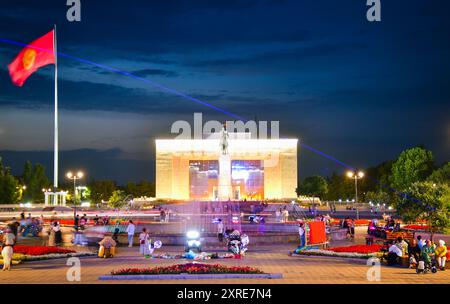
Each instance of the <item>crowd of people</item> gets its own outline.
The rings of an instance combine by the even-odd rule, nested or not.
[[[439,240],[437,246],[431,239],[423,240],[420,235],[416,239],[412,239],[409,243],[401,237],[398,237],[396,241],[392,241],[388,243],[388,251],[387,260],[389,265],[393,265],[400,264],[402,258],[408,258],[409,263],[411,268],[416,268],[419,262],[423,261],[429,268],[434,262],[440,270],[445,271],[447,248],[444,240]]]

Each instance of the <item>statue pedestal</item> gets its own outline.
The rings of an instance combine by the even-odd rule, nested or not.
[[[228,200],[232,198],[231,183],[231,156],[226,154],[225,155],[221,154],[219,158],[219,166],[218,189],[218,199],[222,201]]]

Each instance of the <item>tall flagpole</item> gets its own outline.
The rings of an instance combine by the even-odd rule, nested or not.
[[[54,182],[53,184],[54,188],[54,192],[56,192],[58,187],[58,85],[57,80],[58,76],[57,69],[57,40],[56,23],[54,26],[54,47],[55,69],[55,90],[54,103],[55,101],[54,108]],[[56,193],[55,195],[55,204],[56,202]]]

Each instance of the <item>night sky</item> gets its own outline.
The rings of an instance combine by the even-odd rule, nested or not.
[[[0,2],[0,38],[28,43],[51,30],[55,23],[58,28],[58,51],[133,73],[154,82],[179,91],[248,119],[279,120],[281,137],[293,137],[350,165],[362,168],[395,158],[403,150],[420,144],[433,151],[438,164],[450,159],[450,4],[448,0],[382,0],[382,22],[369,23],[366,18],[366,0],[218,1],[92,1],[82,0],[82,22],[67,22],[65,1],[13,1]],[[59,62],[61,176],[67,169],[82,168],[90,178],[111,178],[123,183],[129,180],[154,179],[154,138],[171,138],[170,125],[178,119],[193,121],[193,112],[202,112],[205,120],[231,120],[229,116],[189,100],[161,90],[144,82],[61,56]],[[21,89],[10,82],[7,66],[20,50],[20,46],[0,43],[0,157],[19,175],[26,159],[47,165],[47,173],[52,179],[53,111],[53,66],[47,66],[31,76]],[[299,147],[299,179],[314,174],[327,174],[345,169],[333,161]]]

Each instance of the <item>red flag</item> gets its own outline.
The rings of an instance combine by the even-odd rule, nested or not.
[[[13,83],[18,86],[23,86],[23,85],[27,78],[37,70],[42,67],[49,64],[55,64],[54,45],[54,29],[48,33],[27,45],[18,55],[8,67],[11,78]]]

